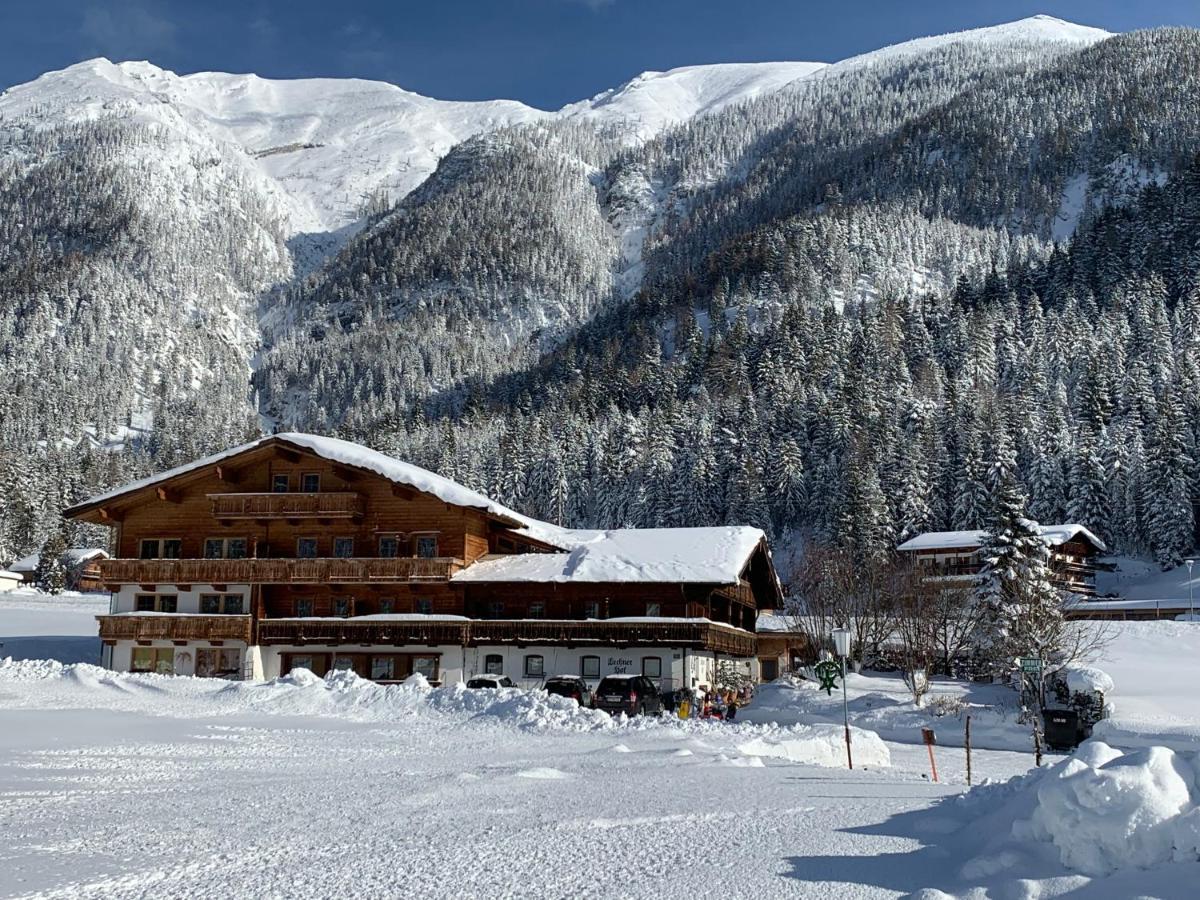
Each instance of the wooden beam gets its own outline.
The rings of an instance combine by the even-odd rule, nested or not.
[[[416,495],[415,491],[407,487],[393,483],[392,488],[392,492],[393,496],[408,500],[414,499]]]
[[[157,487],[156,494],[159,500],[172,503],[177,503],[181,502],[181,494],[176,490],[165,487]]]
[[[114,523],[122,521],[124,514],[117,511],[111,510],[106,507],[100,507],[98,511],[102,520],[106,522],[110,522]]]

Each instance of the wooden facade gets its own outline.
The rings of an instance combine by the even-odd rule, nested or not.
[[[218,647],[232,640],[252,647],[279,648],[283,666],[309,646],[404,648],[547,644],[564,646],[655,647],[753,657],[756,610],[777,605],[780,590],[764,543],[751,554],[740,577],[727,583],[546,583],[454,582],[454,575],[486,557],[563,551],[521,528],[525,524],[494,505],[457,505],[366,468],[331,459],[281,436],[259,442],[231,455],[74,507],[65,514],[114,528],[115,557],[99,562],[99,577],[128,608],[99,618],[104,642],[201,641]],[[375,663],[382,670],[427,671],[431,651]],[[199,613],[231,608],[237,615]]]
[[[1097,556],[1101,549],[1082,537],[1077,537],[1051,547],[1049,565],[1052,583],[1063,591],[1089,598],[1096,595],[1095,578],[1097,567]],[[936,587],[953,587],[956,581],[968,586],[981,568],[977,545],[958,545],[942,547],[922,547],[918,550],[907,551],[921,571],[928,585]]]

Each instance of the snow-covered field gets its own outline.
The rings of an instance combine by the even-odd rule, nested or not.
[[[294,677],[259,685],[109,673],[94,667],[28,659],[0,664],[0,896],[91,897],[196,896],[512,896],[1081,897],[1191,897],[1200,863],[1163,861],[1186,842],[1195,789],[1184,754],[1134,758],[1098,748],[1069,772],[1047,771],[966,794],[957,708],[969,703],[976,730],[975,781],[1025,775],[1033,761],[1023,737],[1001,688],[938,686],[944,716],[910,709],[895,678],[861,676],[851,680],[857,769],[843,769],[839,701],[805,688],[765,690],[741,723],[617,722],[558,699],[516,691],[476,692],[416,684],[383,688],[360,680]],[[1192,624],[1128,623],[1101,662],[1117,678],[1115,727],[1130,731],[1197,717],[1184,689],[1160,693],[1154,685],[1168,669],[1177,685],[1193,684],[1200,670]],[[7,646],[74,653],[104,600],[75,597],[64,600],[0,594],[0,638]],[[940,784],[932,784],[918,728],[931,722],[937,731]],[[1109,872],[1106,860],[1153,866]],[[1092,845],[1107,848],[1098,862],[1083,852]]]

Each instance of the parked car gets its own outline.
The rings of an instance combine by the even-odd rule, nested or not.
[[[580,706],[585,708],[593,706],[593,694],[587,682],[581,676],[571,675],[561,675],[548,678],[543,685],[547,693],[575,699]]]
[[[663,711],[663,700],[657,685],[647,677],[639,675],[610,675],[603,678],[596,690],[593,702],[594,707],[615,715],[623,712],[628,715],[661,715]]]
[[[470,689],[487,689],[510,688],[517,686],[511,679],[506,676],[489,674],[476,676],[467,681],[466,687]]]

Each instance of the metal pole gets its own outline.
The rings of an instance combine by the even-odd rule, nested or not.
[[[1194,598],[1193,600],[1194,591],[1192,573],[1194,562],[1192,559],[1187,559],[1186,563],[1189,576],[1188,582],[1189,590],[1189,620],[1194,616]]]
[[[967,715],[965,723],[965,738],[964,743],[966,755],[966,778],[968,786],[971,786],[972,782],[971,747],[971,716]]]
[[[842,676],[844,719],[844,729],[848,764],[848,768],[852,770],[853,768],[851,748],[851,738],[848,721],[848,702],[846,681],[847,667],[847,659],[844,655],[842,658]]]

